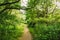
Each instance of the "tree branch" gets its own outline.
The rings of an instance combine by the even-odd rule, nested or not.
[[[18,7],[20,8],[14,7],[8,7],[4,8],[1,12],[0,10],[1,15],[5,10],[9,9],[13,9],[20,10],[20,9],[24,10],[28,10],[34,8],[32,7]]]
[[[15,9],[20,10],[20,9],[24,10],[28,10],[32,8],[28,7],[18,7],[20,8],[14,7],[9,7],[5,9]]]
[[[54,10],[53,8],[52,15],[56,9],[57,5],[55,5]],[[57,0],[56,1],[57,3]]]
[[[56,5],[52,12],[52,15],[56,9]]]
[[[2,6],[10,4],[14,4],[20,1],[21,0],[16,0],[18,1],[8,3],[4,3],[0,4],[0,6]]]
[[[1,14],[6,10],[8,9],[4,8],[1,12],[0,10],[0,14]]]

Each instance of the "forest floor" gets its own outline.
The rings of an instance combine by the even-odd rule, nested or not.
[[[20,40],[32,40],[32,38],[31,33],[30,33],[28,28],[27,27],[26,25],[24,28],[24,32]]]

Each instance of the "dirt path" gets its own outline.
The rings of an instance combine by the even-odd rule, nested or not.
[[[24,29],[24,32],[20,40],[32,40],[32,37],[27,27],[27,25]]]

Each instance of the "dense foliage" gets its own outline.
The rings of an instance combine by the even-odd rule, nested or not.
[[[19,10],[20,5],[19,1],[13,0],[0,0],[0,40],[18,40],[19,36],[20,38],[23,32],[23,27],[24,27],[21,23],[24,21],[22,17],[23,16]]]
[[[23,31],[23,29],[24,25],[22,24],[26,23],[27,20],[27,24],[30,31],[32,35],[33,39],[34,40],[60,40],[60,35],[59,37],[60,33],[60,13],[59,15],[60,9],[56,7],[58,6],[55,4],[57,1],[59,2],[59,0],[32,0],[28,0],[28,3],[26,7],[25,6],[21,6],[20,2],[21,4],[21,0],[0,0],[0,40],[18,40],[18,38],[22,35]],[[21,15],[20,9],[25,10],[22,12],[26,11],[27,12],[23,15],[22,13]],[[25,16],[24,18],[25,15],[26,13],[26,20],[24,20]]]
[[[38,0],[33,0],[35,1],[28,1],[30,2],[28,6],[28,8],[31,4],[32,6],[30,7],[35,6],[29,10],[28,9],[26,13],[28,14],[26,14],[27,18],[25,19],[27,19],[28,27],[29,28],[31,33],[32,33],[33,39],[34,40],[60,40],[60,35],[59,37],[60,33],[60,16],[59,11],[60,9],[55,8],[57,7],[53,2],[55,1],[51,0],[40,0],[39,2],[36,1]],[[36,4],[35,5],[36,2],[38,3]]]

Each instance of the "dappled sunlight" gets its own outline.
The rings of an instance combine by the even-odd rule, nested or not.
[[[60,2],[56,2],[54,3],[58,6],[56,8],[60,9]]]
[[[36,0],[0,0],[0,40],[60,40],[60,0],[38,0],[40,1]]]

